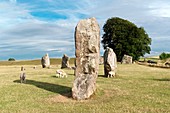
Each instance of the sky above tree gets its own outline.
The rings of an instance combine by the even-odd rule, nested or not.
[[[129,20],[135,24],[139,27],[141,26],[145,29],[148,34],[152,39],[151,51],[151,55],[158,55],[162,52],[169,52],[170,50],[168,46],[170,45],[170,1],[168,0],[0,0],[0,60],[5,60],[11,57],[18,59],[30,59],[41,58],[45,53],[49,53],[50,57],[61,57],[64,53],[71,57],[74,57],[74,34],[75,28],[79,20],[92,17],[96,17],[101,29],[101,37],[103,34],[102,28],[108,18],[114,17],[118,17]],[[101,46],[101,56],[103,53],[102,44]]]

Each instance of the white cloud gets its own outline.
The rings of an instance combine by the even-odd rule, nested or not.
[[[158,47],[163,45],[163,41],[160,45],[159,41],[163,39],[161,37],[166,40],[170,34],[169,32],[170,30],[169,25],[170,27],[170,2],[167,0],[160,1],[160,0],[151,1],[145,0],[80,0],[82,1],[73,0],[67,3],[63,3],[66,1],[60,0],[47,0],[50,7],[45,7],[46,4],[44,5],[36,1],[36,3],[31,3],[31,1],[27,1],[27,3],[20,3],[16,0],[3,0],[0,4],[1,9],[0,12],[0,48],[3,48],[4,51],[8,51],[7,53],[11,50],[16,51],[21,49],[19,48],[24,48],[30,52],[33,51],[51,51],[56,52],[57,50],[61,50],[67,53],[67,51],[70,55],[74,55],[74,33],[75,27],[80,19],[85,18],[92,17],[96,17],[100,26],[102,31],[103,25],[108,18],[117,16],[131,21],[139,26],[143,26],[153,41],[152,46],[153,51],[163,51]],[[65,15],[68,18],[59,20],[47,21],[33,16],[29,13],[35,11],[50,11]],[[166,44],[170,44],[170,42],[166,42]],[[68,48],[72,50],[71,53]],[[9,54],[15,54],[14,52]]]
[[[170,17],[170,2],[169,1],[163,2],[165,1],[157,1],[159,2],[155,2],[149,5],[149,9],[150,7],[151,9],[150,13],[154,15],[154,16],[163,17]]]

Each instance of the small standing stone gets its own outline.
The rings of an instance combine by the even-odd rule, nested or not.
[[[105,64],[104,63],[104,57],[102,56],[101,55],[99,61],[99,65]]]
[[[112,73],[113,76],[115,76],[117,68],[117,59],[116,55],[113,50],[114,49],[112,49],[108,47],[107,47],[104,53],[104,72],[106,77],[109,77],[109,72]]]
[[[69,63],[69,58],[65,53],[62,58],[62,64],[61,68],[70,68]]]
[[[133,63],[132,60],[132,56],[126,55],[124,55],[121,62],[123,64],[132,64]]]
[[[25,72],[21,72],[20,77],[20,82],[23,83],[23,82],[26,83],[26,73]]]
[[[75,99],[81,100],[83,99],[87,99],[95,92],[96,88],[96,80],[98,76],[99,63],[100,41],[100,29],[98,24],[95,18],[91,18],[89,19],[81,20],[78,24],[75,31],[75,42],[76,54],[75,52],[76,57],[75,66],[76,66],[75,73],[75,79],[73,84],[72,93],[72,97]]]
[[[167,58],[163,64],[164,66],[169,67],[170,67],[170,58]]]
[[[50,59],[48,53],[46,55],[42,57],[41,62],[43,68],[49,68],[50,66]]]
[[[26,70],[25,69],[22,65],[21,70],[22,71]]]

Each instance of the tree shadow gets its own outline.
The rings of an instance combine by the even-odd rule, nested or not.
[[[39,88],[49,91],[60,94],[61,95],[69,98],[73,97],[71,95],[71,87],[63,86],[58,84],[54,84],[45,82],[41,82],[33,80],[26,80],[26,83],[24,84],[28,84],[33,85]],[[20,83],[20,80],[16,80],[12,82],[19,83]]]
[[[152,80],[161,81],[170,81],[170,77],[169,79],[167,78],[164,78],[160,79],[154,79]]]

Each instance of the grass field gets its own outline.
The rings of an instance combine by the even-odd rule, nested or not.
[[[39,64],[39,60],[29,61],[18,61],[18,63],[14,62],[12,64],[8,64],[12,62],[0,62],[0,112],[5,113],[170,113],[170,69],[165,69],[149,67],[136,64],[129,65],[121,64],[118,65],[118,70],[116,78],[103,78],[103,65],[100,66],[99,76],[97,80],[97,91],[90,99],[81,101],[76,101],[71,98],[71,89],[74,78],[74,71],[65,69],[64,71],[68,74],[68,78],[55,78],[55,71],[60,68],[61,60],[53,59],[52,63],[52,67],[49,69],[42,69]],[[20,84],[19,78],[20,68],[22,66],[26,67],[27,80],[26,84]],[[37,65],[37,69],[33,69],[33,65]]]

